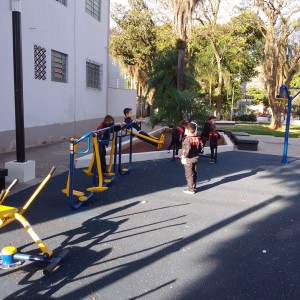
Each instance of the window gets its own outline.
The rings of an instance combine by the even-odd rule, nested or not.
[[[67,6],[67,0],[55,0],[58,2],[66,6]]]
[[[101,11],[101,0],[86,0],[86,3],[85,8],[86,12],[96,19],[96,20],[100,21]]]
[[[51,73],[52,81],[63,82],[67,82],[67,55],[54,50],[51,50]]]
[[[102,90],[103,72],[103,65],[88,60],[86,63],[86,85],[87,87],[96,88]]]
[[[35,79],[42,80],[46,80],[46,49],[42,47],[35,45],[34,46],[34,69]]]

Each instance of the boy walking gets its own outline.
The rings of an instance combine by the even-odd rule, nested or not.
[[[172,139],[168,147],[168,154],[173,146],[175,146],[175,158],[180,158],[178,154],[180,146],[180,144],[184,136],[185,128],[187,124],[188,123],[184,120],[182,120],[179,126],[174,129],[172,133]]]
[[[186,136],[183,142],[182,147],[182,156],[181,160],[185,170],[185,175],[187,183],[187,188],[182,192],[189,194],[195,194],[196,190],[197,174],[197,169],[199,156],[199,152],[200,142],[198,138],[195,134],[197,128],[194,123],[188,123],[186,127]]]

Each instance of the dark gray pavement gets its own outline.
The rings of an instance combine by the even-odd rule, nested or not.
[[[71,252],[59,268],[46,278],[42,274],[42,266],[38,263],[27,263],[17,270],[0,271],[1,283],[1,299],[196,299],[300,299],[300,196],[300,158],[291,156],[288,165],[281,165],[281,156],[252,152],[237,151],[221,153],[217,164],[210,164],[208,159],[200,158],[197,193],[193,195],[182,194],[185,184],[182,164],[171,159],[133,163],[131,175],[119,177],[106,192],[95,195],[91,204],[74,211],[69,208],[67,197],[60,192],[67,180],[68,154],[62,159],[58,145],[52,149],[48,151],[49,164],[58,166],[58,172],[49,182],[25,215],[37,233],[56,253],[67,247]],[[24,252],[39,253],[24,229],[15,222],[1,229],[0,248],[12,243]],[[4,204],[15,206],[21,205],[33,192],[34,186],[24,188],[10,196]],[[76,170],[76,188],[81,190],[91,185],[91,179],[86,177],[81,170]],[[41,156],[41,148],[35,151]]]

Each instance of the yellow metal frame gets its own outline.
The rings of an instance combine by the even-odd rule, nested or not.
[[[84,192],[79,191],[75,190],[73,190],[73,195],[82,199],[79,200],[83,201],[87,200],[86,196],[85,196]],[[67,183],[65,188],[63,189],[62,190],[63,193],[66,194],[67,197],[69,197],[70,178],[70,170],[68,173]],[[76,153],[77,149],[77,144],[75,144],[74,147],[74,153]],[[74,161],[75,159],[75,154],[74,156]],[[71,139],[71,141],[73,140],[75,139]]]
[[[114,136],[112,140],[110,154],[110,159],[109,164],[107,168],[108,172],[107,175],[109,176],[113,176],[116,174],[112,172],[113,160],[114,153],[115,149],[116,139],[116,132],[114,132]],[[95,162],[95,151],[94,151],[88,168],[83,170],[83,172],[87,174],[89,176],[93,176],[92,170]],[[104,180],[105,183],[108,180]]]
[[[274,104],[278,106],[282,106],[282,107],[286,106],[288,99],[286,98],[275,98]]]
[[[99,149],[98,138],[97,134],[94,134],[93,139],[94,148],[95,158],[97,166],[98,178],[98,185],[97,187],[93,187],[87,188],[87,191],[92,192],[102,192],[108,189],[108,187],[104,187],[103,184],[103,176],[101,168],[101,163]]]
[[[128,129],[123,129],[127,132],[141,138],[141,139],[148,140],[154,143],[157,143],[157,149],[159,150],[161,149],[163,144],[164,144],[165,137],[162,133],[159,139],[155,137],[150,135],[150,137],[143,135],[140,134],[136,132],[132,131]]]
[[[20,210],[18,208],[9,206],[1,205],[10,191],[10,187],[3,193],[1,193],[2,197],[0,197],[0,228],[1,228],[12,222],[16,220],[23,226],[39,248],[44,254],[48,254],[50,257],[53,253],[53,251],[47,247],[43,241],[39,237],[33,229],[27,219],[23,215],[39,193],[43,188],[49,180],[55,169],[53,167],[50,172],[40,184],[32,195]],[[15,181],[10,185],[12,186],[16,183]]]

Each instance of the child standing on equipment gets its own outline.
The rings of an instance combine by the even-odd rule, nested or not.
[[[163,133],[159,139],[155,137],[149,135],[145,132],[141,130],[140,126],[135,122],[137,121],[132,120],[132,108],[126,108],[123,110],[124,116],[124,120],[125,124],[127,124],[131,123],[132,129],[132,131],[149,138],[153,140],[162,141],[164,137],[164,136]],[[140,136],[136,136],[140,139],[146,142],[155,146],[156,146],[159,144],[154,141],[151,141],[147,139],[144,139]]]
[[[175,146],[175,158],[180,158],[180,156],[178,154],[180,146],[180,144],[184,136],[185,128],[187,124],[188,123],[184,120],[182,120],[179,126],[174,129],[172,133],[172,139],[168,147],[168,154],[173,146]]]
[[[182,192],[189,194],[195,194],[196,190],[197,173],[197,169],[199,156],[199,152],[200,142],[198,138],[195,134],[197,128],[194,123],[188,123],[186,126],[186,136],[184,139],[182,146],[182,155],[181,160],[185,170],[185,175],[187,183],[187,188]]]
[[[98,125],[97,130],[99,130],[107,128],[114,126],[113,131],[109,130],[106,131],[102,134],[100,140],[99,138],[100,144],[100,157],[102,173],[107,173],[106,156],[106,148],[109,144],[110,138],[110,133],[112,132],[116,132],[120,130],[121,130],[121,124],[119,123],[114,124],[114,118],[110,115],[106,115],[101,123]]]
[[[217,161],[217,151],[218,141],[221,137],[219,133],[218,133],[216,129],[216,125],[214,124],[212,124],[211,127],[211,129],[209,133],[209,138],[211,154],[211,158],[209,162],[212,163],[218,162]]]

